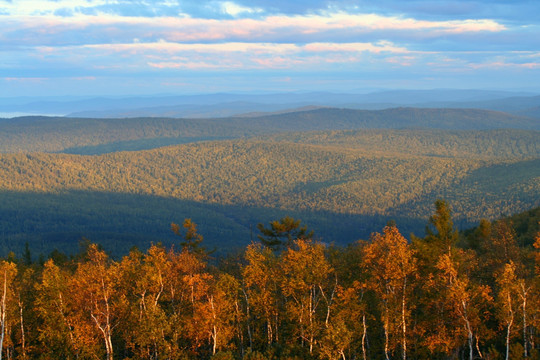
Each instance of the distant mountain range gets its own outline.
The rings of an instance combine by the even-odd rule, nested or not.
[[[438,89],[433,90],[406,90],[384,91],[361,94],[330,93],[326,92],[251,94],[229,94],[225,93],[193,95],[118,97],[64,97],[40,98],[24,97],[0,99],[0,117],[5,114],[65,115],[75,117],[112,118],[139,117],[211,118],[236,116],[248,113],[266,113],[290,111],[306,107],[333,107],[372,110],[378,110],[399,107],[444,108],[473,108],[508,112],[517,115],[540,117],[540,95],[531,93],[503,91]]]
[[[488,110],[468,109],[440,109],[396,108],[381,110],[363,110],[328,108],[315,108],[269,115],[255,114],[251,116],[207,119],[159,118],[152,117],[112,119],[88,118],[50,117],[38,116],[0,119],[0,152],[66,152],[84,154],[95,154],[126,150],[140,150],[204,140],[218,140],[240,138],[289,132],[333,130],[384,129],[436,129],[459,130],[514,129],[540,130],[540,121],[537,119]]]

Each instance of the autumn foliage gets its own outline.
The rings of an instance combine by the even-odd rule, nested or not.
[[[30,255],[20,260],[12,256],[0,261],[0,358],[23,359],[408,359],[538,359],[540,316],[540,232],[535,237],[534,247],[519,247],[511,224],[502,220],[492,223],[484,221],[478,230],[466,239],[455,230],[447,202],[438,201],[424,238],[415,237],[408,242],[393,223],[373,235],[369,241],[360,241],[345,248],[329,246],[313,240],[312,233],[290,218],[272,223],[274,230],[287,219],[287,234],[303,234],[291,239],[286,235],[278,247],[253,242],[239,255],[218,261],[201,246],[203,239],[193,222],[187,218],[182,227],[172,224],[172,230],[181,237],[177,247],[166,248],[156,243],[144,252],[134,249],[121,259],[112,259],[97,244],[88,244],[80,254],[70,258],[56,254],[42,263],[32,263]]]

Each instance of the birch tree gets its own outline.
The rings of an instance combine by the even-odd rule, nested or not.
[[[4,359],[2,354],[6,353],[8,359],[13,351],[13,345],[11,340],[7,336],[11,331],[12,324],[14,323],[13,314],[16,302],[13,289],[13,282],[17,273],[17,269],[16,264],[2,260],[0,263],[1,299],[0,297],[0,360]]]
[[[412,250],[409,246],[406,239],[401,235],[395,226],[386,226],[381,234],[377,233],[372,236],[372,242],[364,248],[364,266],[371,279],[367,284],[368,288],[374,292],[379,300],[381,319],[384,332],[384,355],[386,360],[390,359],[390,352],[400,343],[402,360],[407,358],[407,331],[410,314],[410,283],[416,270],[416,265]]]
[[[282,290],[287,300],[287,311],[295,326],[295,335],[300,339],[302,346],[306,343],[311,356],[316,343],[319,339],[323,329],[327,323],[328,311],[320,311],[324,304],[328,305],[328,299],[335,286],[333,279],[333,270],[325,257],[323,245],[305,240],[299,239],[294,242],[294,246],[287,249],[282,258],[282,264],[283,275]]]
[[[118,325],[120,319],[117,313],[117,305],[120,300],[120,294],[117,292],[118,288],[118,272],[117,265],[109,260],[105,252],[99,249],[97,245],[91,244],[88,249],[87,259],[79,264],[73,278],[74,302],[78,312],[82,316],[81,320],[85,321],[87,325],[92,324],[94,331],[98,331],[105,347],[106,355],[106,360],[113,360],[114,356],[114,351],[112,339],[113,332]]]

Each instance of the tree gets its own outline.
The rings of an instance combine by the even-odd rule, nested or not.
[[[219,278],[212,281],[203,299],[196,303],[193,321],[196,325],[193,331],[200,332],[199,336],[209,338],[211,343],[211,355],[216,355],[216,352],[226,347],[231,340],[235,332],[235,319],[236,315],[235,306],[237,300],[236,298],[239,288],[239,283],[235,278],[228,274],[220,274]]]
[[[73,277],[73,300],[76,307],[76,311],[80,316],[78,320],[82,322],[77,326],[86,325],[88,329],[92,323],[94,329],[100,334],[106,350],[106,360],[113,360],[114,352],[112,338],[113,333],[119,322],[118,305],[122,298],[118,291],[118,278],[119,272],[116,264],[110,261],[104,251],[100,250],[97,245],[91,244],[88,249],[87,257],[84,262],[79,263],[76,271]]]
[[[323,245],[308,240],[296,239],[293,247],[289,247],[283,254],[281,264],[283,272],[282,290],[287,300],[286,304],[288,313],[295,326],[295,335],[300,339],[302,344],[308,343],[309,355],[313,354],[314,346],[318,341],[324,327],[328,325],[332,294],[335,290],[335,283],[333,279],[333,269],[325,257]],[[320,306],[321,302],[327,303],[327,308],[321,312]]]
[[[475,348],[480,357],[482,357],[479,347],[479,341],[483,325],[487,322],[486,315],[492,302],[491,289],[486,285],[479,284],[472,280],[470,274],[477,266],[477,260],[473,252],[466,252],[460,249],[453,257],[443,254],[439,259],[437,266],[438,271],[435,280],[435,286],[441,297],[437,300],[444,312],[446,323],[451,325],[446,327],[444,333],[448,335],[446,342],[458,344],[462,337],[466,337],[468,346],[469,360],[473,360]],[[459,323],[461,323],[463,331],[459,331]]]
[[[301,226],[301,220],[296,220],[288,216],[287,216],[277,221],[270,222],[270,228],[265,228],[261,222],[256,226],[261,233],[258,237],[262,244],[275,250],[278,250],[282,247],[289,247],[293,244],[294,240],[300,239],[305,240],[313,238],[313,231],[308,231],[306,226]]]
[[[166,250],[161,245],[152,245],[144,255],[137,250],[124,257],[119,265],[121,276],[120,284],[123,294],[126,294],[127,303],[124,311],[128,315],[119,330],[123,331],[124,338],[128,346],[138,357],[156,359],[163,357],[173,357],[178,351],[172,335],[171,317],[167,315],[164,299],[171,270],[171,263]]]
[[[180,347],[188,348],[197,353],[206,342],[206,334],[201,328],[200,324],[194,316],[200,303],[206,301],[213,278],[207,271],[207,265],[204,257],[185,248],[180,253],[174,252],[172,248],[168,253],[168,257],[171,265],[170,270],[165,281],[166,286],[166,290],[163,296],[163,300],[167,306],[167,313],[172,324],[183,324],[183,326],[173,326],[171,336],[182,345]]]
[[[15,263],[9,262],[2,260],[0,263],[0,284],[1,288],[0,309],[0,360],[3,358],[4,348],[6,348],[6,354],[9,359],[12,352],[12,346],[11,341],[7,342],[6,335],[6,334],[11,332],[11,327],[14,322],[13,315],[15,304],[16,303],[13,288],[13,284],[15,277],[17,274],[17,268]],[[8,342],[9,347],[5,347]]]
[[[372,236],[371,244],[364,247],[364,266],[371,279],[367,284],[368,288],[373,291],[378,299],[381,312],[381,320],[384,332],[384,352],[386,360],[390,359],[390,350],[401,342],[402,358],[407,359],[407,326],[410,315],[410,306],[409,302],[410,290],[410,281],[416,270],[416,266],[413,251],[409,246],[406,239],[401,235],[395,226],[386,226],[381,234],[377,233]],[[394,338],[393,345],[389,342]]]
[[[366,344],[367,329],[366,322],[366,304],[364,299],[365,285],[355,281],[350,287],[344,288],[338,286],[336,293],[336,299],[332,306],[332,318],[325,330],[321,341],[320,342],[321,354],[330,360],[337,359],[346,359],[346,353],[350,353],[353,345],[356,341],[360,341],[362,350],[362,360],[367,358],[365,343]],[[352,358],[356,357],[353,352]]]
[[[245,257],[247,263],[242,270],[242,275],[245,286],[245,299],[248,312],[248,336],[251,338],[255,337],[254,341],[258,341],[258,337],[252,336],[252,326],[255,326],[264,335],[260,342],[264,344],[268,347],[279,340],[279,319],[282,296],[280,287],[281,271],[277,257],[268,247],[263,247],[259,244],[252,243],[246,248]]]
[[[418,239],[416,238],[414,242],[423,257],[425,257],[430,264],[435,264],[437,262],[437,258],[444,253],[450,254],[452,250],[455,246],[458,240],[458,232],[454,227],[451,217],[451,211],[446,201],[439,199],[435,201],[435,212],[429,219],[429,224],[432,226],[426,226],[426,235],[424,239]]]
[[[73,310],[70,305],[70,298],[69,287],[71,274],[57,266],[51,258],[44,265],[42,276],[40,283],[36,285],[37,295],[35,303],[36,311],[41,321],[39,328],[39,340],[42,345],[42,353],[54,355],[67,359],[73,359],[78,357],[79,349],[74,331],[75,325],[74,321]]]
[[[177,235],[184,238],[184,241],[180,242],[182,249],[199,256],[204,256],[208,255],[208,251],[203,247],[202,248],[201,244],[203,240],[203,236],[197,232],[197,226],[190,218],[186,218],[182,225],[185,230],[185,234],[183,236],[179,225],[171,222],[171,230]]]
[[[504,270],[497,276],[497,283],[499,287],[498,296],[498,302],[500,310],[499,313],[500,318],[504,323],[506,329],[505,344],[506,348],[505,359],[508,360],[510,357],[510,340],[512,336],[512,331],[515,319],[515,314],[518,307],[519,286],[517,280],[515,263],[509,262],[504,266]]]

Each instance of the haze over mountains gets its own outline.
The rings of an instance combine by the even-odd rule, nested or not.
[[[62,115],[80,117],[106,118],[111,117],[174,117],[193,118],[226,117],[256,112],[274,112],[313,106],[376,110],[399,107],[442,108],[473,108],[508,112],[517,115],[539,117],[540,98],[538,94],[523,92],[477,90],[460,90],[441,89],[437,90],[400,90],[365,93],[294,92],[289,93],[245,94],[226,93],[176,96],[171,95],[126,97],[50,97],[36,98],[28,97],[0,98],[0,112],[5,116],[11,114]]]

